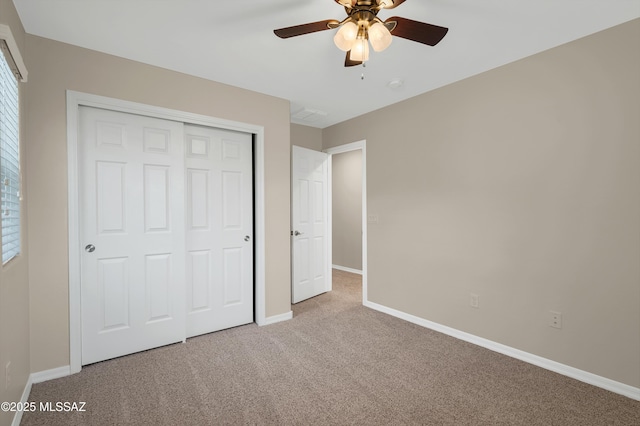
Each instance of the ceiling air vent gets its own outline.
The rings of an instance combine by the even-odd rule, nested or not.
[[[291,113],[291,118],[298,121],[309,122],[314,122],[326,117],[327,116],[327,112],[305,108],[304,108],[292,114]]]

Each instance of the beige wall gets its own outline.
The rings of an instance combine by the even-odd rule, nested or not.
[[[27,188],[26,181],[23,176],[22,187],[22,246],[21,255],[0,268],[0,401],[19,401],[28,379],[30,371],[29,354],[29,297],[28,276],[27,215]],[[23,58],[25,53],[25,33],[11,0],[0,0],[0,24],[9,25]],[[20,83],[21,120],[21,166],[24,173],[26,167],[25,154],[25,109],[24,105],[25,83]],[[14,414],[0,411],[0,425],[10,425]],[[5,367],[10,361],[10,383],[8,389],[5,388],[6,379],[5,374]]]
[[[604,31],[323,130],[324,148],[367,139],[368,214],[379,214],[379,223],[368,227],[368,292],[371,301],[636,387],[640,386],[640,102],[640,19]],[[547,326],[550,309],[564,314],[562,330]],[[469,293],[479,294],[479,310],[469,307]]]
[[[320,129],[296,124],[292,123],[290,126],[291,144],[292,145],[298,146],[318,151],[322,151],[322,130]]]
[[[69,364],[67,195],[66,107],[65,97],[67,89],[264,126],[265,130],[266,276],[266,316],[273,316],[290,311],[290,244],[289,240],[290,134],[288,101],[103,54],[27,34],[26,42],[30,79],[27,90],[28,128],[27,160],[29,165],[27,172],[31,202],[29,206],[30,246],[34,248],[30,253],[31,321],[31,371],[41,371]]]
[[[338,154],[332,155],[332,264],[358,270],[362,270],[362,150],[357,150]]]

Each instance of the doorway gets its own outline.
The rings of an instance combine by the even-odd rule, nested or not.
[[[362,174],[361,149],[332,155],[331,163],[332,171],[332,269],[339,270],[362,275]]]
[[[330,224],[330,233],[331,261],[334,268],[362,275],[362,301],[365,305],[368,299],[367,290],[367,211],[366,170],[366,140],[360,141],[326,149],[322,151],[330,155],[329,168],[329,182],[330,194],[329,198]],[[339,174],[334,175],[333,157],[340,160],[354,161],[360,165],[360,202],[351,203],[347,206],[333,206],[333,201],[342,202],[348,199],[351,191],[347,189],[340,192],[338,199],[333,195],[334,179],[348,179],[349,172],[340,171]],[[343,251],[334,256],[335,238],[336,231],[346,238],[358,238],[358,229],[361,235],[360,244],[354,245],[360,249],[360,255]],[[351,213],[348,219],[334,224],[334,214],[339,213],[340,209],[345,208],[352,209],[356,208],[360,207],[360,221],[355,221]],[[348,169],[349,164],[337,164],[338,167],[346,166]],[[349,262],[349,265],[340,265],[339,262]],[[346,250],[353,250],[353,244]],[[336,157],[344,154],[349,154],[344,157]],[[356,153],[360,152],[359,159]]]

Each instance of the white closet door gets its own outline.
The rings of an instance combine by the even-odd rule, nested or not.
[[[187,337],[193,336],[253,322],[253,193],[252,138],[249,134],[185,124],[186,181],[187,315]]]
[[[82,348],[82,365],[185,340],[185,297],[184,284],[185,268],[183,127],[181,123],[81,106],[79,140],[81,243],[86,247],[81,260]]]

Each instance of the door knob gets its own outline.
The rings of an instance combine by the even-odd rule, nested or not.
[[[94,252],[95,250],[95,246],[93,244],[89,244],[85,247],[85,251],[89,252],[90,253]]]
[[[296,230],[297,231],[294,231],[293,235],[296,236],[302,235],[305,233],[301,232],[300,232]]]
[[[250,239],[250,235],[249,237],[248,235],[244,237],[244,241],[249,241]]]

